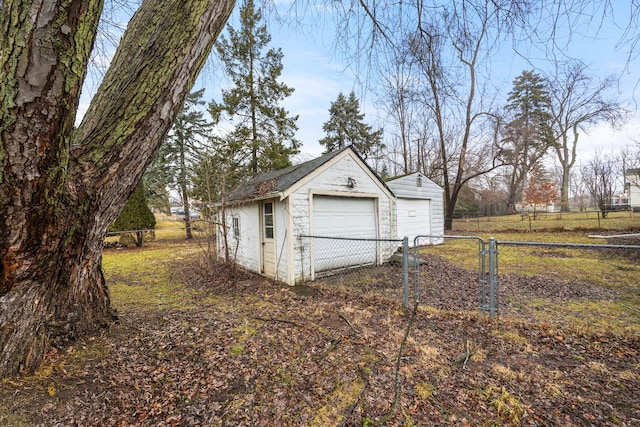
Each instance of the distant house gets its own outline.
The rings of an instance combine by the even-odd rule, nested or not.
[[[302,278],[308,278],[332,269],[365,264],[380,264],[386,261],[398,247],[398,243],[384,244],[373,242],[357,245],[338,240],[326,244],[327,239],[304,238],[300,236],[310,236],[376,239],[401,239],[405,235],[412,237],[418,234],[443,234],[442,190],[422,175],[415,174],[385,183],[377,175],[352,148],[349,146],[304,163],[258,176],[234,189],[227,196],[223,215],[222,206],[218,206],[218,218],[224,218],[227,230],[227,245],[234,260],[244,268],[292,285]],[[223,227],[218,227],[218,254],[224,254]],[[389,186],[394,186],[402,196],[397,199]]]
[[[444,236],[444,214],[443,189],[435,183],[420,173],[414,173],[387,181],[387,185],[394,193],[396,197],[395,209],[396,225],[396,236],[400,238],[409,237],[409,244],[413,248],[415,236],[421,235]],[[443,238],[420,239],[419,244],[438,244],[443,242]]]
[[[634,169],[627,169],[625,172],[625,180],[626,192],[628,196],[628,201],[630,208],[634,211],[640,211],[640,171],[639,167]]]

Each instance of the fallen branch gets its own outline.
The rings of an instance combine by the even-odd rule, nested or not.
[[[458,360],[455,362],[460,363],[462,363],[463,370],[466,370],[466,367],[468,362],[475,352],[476,351],[470,351],[469,344],[469,340],[467,340],[466,343],[466,354]]]
[[[352,330],[355,333],[359,335],[360,333],[349,320],[347,317],[341,314],[338,314],[340,318],[344,320]]]
[[[400,397],[400,374],[401,362],[403,358],[402,355],[414,322],[417,312],[419,302],[416,300],[402,341],[398,353],[395,370],[394,391],[394,398],[390,410],[383,417],[376,421],[370,419],[368,425],[376,426],[385,425],[389,420],[395,411]]]
[[[330,345],[328,349],[323,353],[319,359],[319,361],[321,361],[328,356],[329,353],[335,349],[340,342],[341,340],[341,338],[337,338],[337,339],[330,341]]]

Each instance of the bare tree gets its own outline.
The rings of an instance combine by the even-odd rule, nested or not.
[[[440,162],[442,169],[442,183],[445,193],[445,229],[451,229],[453,216],[458,196],[467,182],[498,167],[495,146],[498,122],[490,104],[485,104],[484,89],[480,81],[484,76],[480,70],[490,54],[496,35],[491,29],[498,25],[501,18],[500,10],[491,1],[470,3],[465,2],[459,7],[454,4],[450,9],[435,9],[439,12],[430,15],[429,23],[423,23],[417,33],[408,39],[409,50],[424,78],[426,89],[423,93],[423,104],[433,118]]]
[[[616,188],[616,183],[621,175],[620,165],[620,161],[619,157],[613,154],[603,154],[598,151],[590,161],[580,169],[583,181],[587,190],[601,212],[603,218],[607,217],[608,212],[611,208]]]
[[[381,84],[382,93],[380,97],[389,121],[385,129],[388,135],[391,134],[392,141],[387,148],[392,152],[393,157],[400,157],[401,173],[406,174],[416,171],[414,163],[415,155],[412,145],[417,119],[414,100],[416,89],[412,86],[415,82],[413,64],[406,56],[406,52],[399,52],[395,50],[387,50],[389,68],[388,72],[382,75]]]
[[[552,125],[556,156],[562,168],[561,195],[562,211],[569,211],[569,186],[571,170],[576,162],[579,137],[581,132],[586,133],[592,126],[603,121],[607,122],[612,126],[617,126],[625,120],[628,111],[609,93],[615,86],[617,81],[612,76],[600,81],[590,75],[586,65],[578,61],[571,61],[557,71],[556,75],[548,77],[551,85],[550,93],[552,97]]]

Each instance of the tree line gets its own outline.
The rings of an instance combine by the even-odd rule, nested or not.
[[[491,205],[490,213],[514,213],[524,202],[523,195],[534,169],[543,169],[553,162],[558,169],[537,175],[556,182],[558,203],[563,211],[569,210],[573,183],[585,168],[576,169],[579,136],[604,121],[614,127],[623,124],[630,111],[614,97],[616,81],[613,75],[598,80],[586,64],[576,59],[557,60],[549,73],[528,69],[515,78],[505,103],[501,106],[487,70],[496,53],[495,47],[510,30],[503,28],[507,21],[526,15],[520,2],[493,2],[477,0],[446,5],[426,2],[415,3],[426,18],[413,26],[399,26],[395,32],[384,31],[397,16],[381,14],[371,17],[373,28],[387,43],[371,43],[377,50],[368,57],[377,59],[379,85],[371,89],[378,95],[377,108],[384,114],[385,128],[375,129],[364,123],[358,100],[353,92],[346,96],[341,92],[329,108],[330,120],[322,127],[328,136],[318,141],[328,151],[350,143],[384,177],[420,171],[445,189],[445,229],[450,229],[454,217],[482,203]],[[200,200],[220,198],[218,183],[224,181],[227,187],[252,174],[288,166],[292,155],[298,152],[301,143],[295,139],[295,117],[290,117],[287,146],[270,143],[279,124],[269,125],[263,120],[260,126],[251,111],[268,111],[265,105],[274,107],[279,99],[269,100],[266,93],[256,96],[261,88],[282,86],[282,97],[294,90],[265,77],[255,89],[254,70],[236,64],[248,49],[238,34],[233,32],[219,44],[217,50],[236,88],[224,93],[220,104],[214,102],[208,107],[216,126],[220,126],[223,114],[235,121],[250,120],[251,126],[240,127],[210,145],[211,158],[202,160],[194,181],[194,196]],[[253,104],[246,112],[233,111],[241,101]],[[227,170],[235,173],[220,173],[226,162],[234,158]],[[246,17],[241,13],[241,24],[246,27]],[[245,56],[243,62],[250,64],[252,56]],[[477,200],[481,194],[487,195],[483,203]],[[258,136],[258,130],[270,133]],[[258,108],[257,101],[265,104]]]

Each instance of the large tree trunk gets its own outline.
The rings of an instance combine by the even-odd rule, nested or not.
[[[101,269],[101,249],[106,230],[122,208],[154,155],[232,10],[234,0],[145,0],[131,21],[101,86],[79,128],[72,128],[102,5],[101,0],[44,0],[40,1],[14,0],[0,3],[0,38],[2,53],[2,72],[0,82],[0,230],[0,377],[36,370],[49,347],[110,324],[115,320]]]

